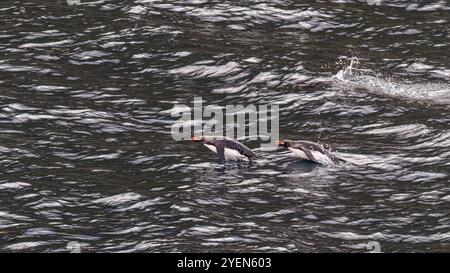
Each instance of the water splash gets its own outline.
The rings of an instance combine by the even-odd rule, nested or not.
[[[355,91],[359,92],[363,91],[379,95],[416,102],[434,104],[450,104],[450,85],[447,83],[408,83],[389,77],[382,76],[374,71],[369,69],[365,69],[359,68],[361,59],[354,57],[350,58],[350,64],[338,72],[333,77],[333,82],[336,87],[341,90],[343,89],[351,91]]]

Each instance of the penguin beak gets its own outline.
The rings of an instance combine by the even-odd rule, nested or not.
[[[191,138],[192,141],[197,142],[201,141],[201,138],[199,137],[195,137],[195,136]]]
[[[279,146],[284,146],[285,144],[285,142],[281,140],[277,140],[279,141],[276,141],[276,144]]]

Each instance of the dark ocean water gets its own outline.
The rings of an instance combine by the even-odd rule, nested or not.
[[[450,4],[446,1],[382,1],[380,6],[350,0],[328,1],[210,1],[202,0],[174,1],[140,0],[82,2],[73,6],[62,0],[18,1],[2,0],[0,8],[0,252],[66,252],[80,247],[81,252],[244,252],[367,252],[371,242],[379,243],[383,252],[424,251],[450,251],[450,60]],[[170,129],[176,120],[169,114],[180,104],[191,105],[195,96],[202,97],[206,104],[280,105],[280,137],[316,141],[327,144],[349,163],[339,167],[322,167],[292,159],[286,151],[261,152],[267,159],[256,164],[221,166],[211,152],[195,143],[173,141]],[[258,148],[258,141],[242,141],[251,148]]]

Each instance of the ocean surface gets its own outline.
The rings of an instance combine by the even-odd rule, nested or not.
[[[184,1],[132,0],[116,1],[58,0],[22,1],[1,0],[0,10],[0,252],[373,252],[450,252],[450,2],[442,0],[424,1],[382,0],[379,5],[370,5],[371,1],[342,0],[328,1],[259,0],[223,1],[190,0]],[[202,97],[204,105],[279,105],[280,138],[301,139],[323,143],[348,162],[340,167],[319,166],[292,158],[287,150],[259,151],[259,141],[242,139],[242,143],[259,152],[265,159],[251,164],[220,164],[213,153],[198,143],[173,140],[170,129],[178,120],[171,115],[182,104],[191,106],[195,97]]]

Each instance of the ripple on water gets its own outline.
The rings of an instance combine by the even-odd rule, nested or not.
[[[11,189],[17,190],[32,186],[31,185],[31,184],[23,182],[13,182],[9,183],[1,183],[0,186],[0,190]]]
[[[93,204],[98,204],[115,207],[139,200],[143,197],[142,196],[136,193],[132,192],[129,192],[125,193],[119,194],[112,196],[97,199],[92,201]]]
[[[219,77],[232,74],[240,71],[239,65],[235,62],[229,62],[223,65],[201,65],[205,62],[198,62],[191,65],[171,70],[168,72],[175,74],[187,75],[199,78],[206,77]]]

